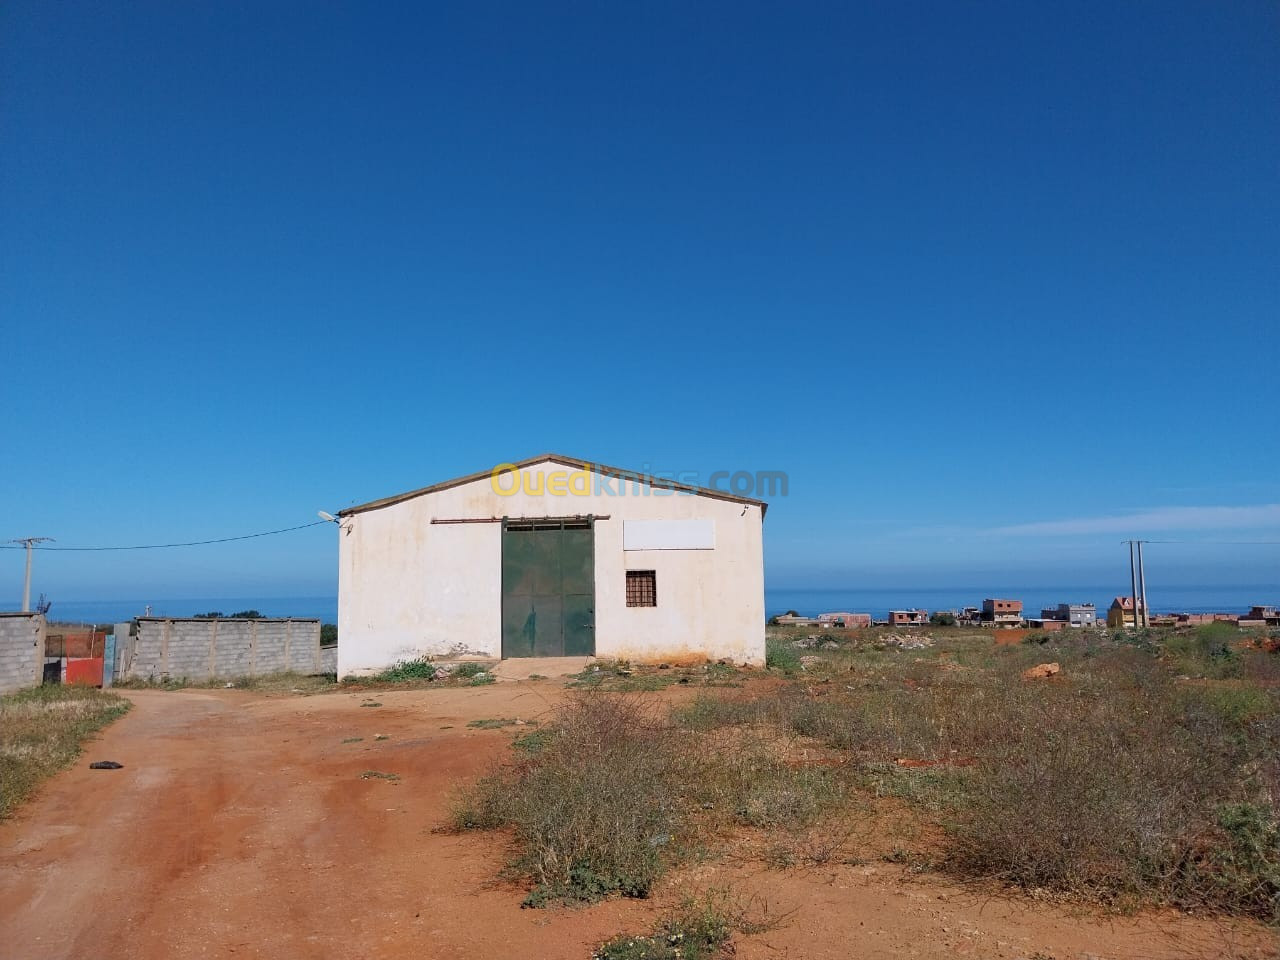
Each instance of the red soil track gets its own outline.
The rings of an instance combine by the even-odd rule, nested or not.
[[[276,698],[234,691],[126,692],[136,708],[93,743],[76,767],[58,776],[9,823],[0,824],[0,955],[13,960],[243,958],[587,958],[596,944],[619,932],[646,932],[666,902],[686,889],[725,884],[763,896],[774,911],[795,911],[783,927],[738,941],[738,958],[1022,957],[1039,951],[1054,957],[1125,957],[1275,956],[1271,933],[1252,924],[1227,925],[1164,913],[1129,919],[1072,913],[1022,898],[987,898],[892,865],[844,866],[782,872],[751,864],[715,863],[683,871],[664,883],[655,902],[614,901],[579,910],[520,910],[521,889],[494,881],[506,854],[502,837],[433,833],[446,812],[448,793],[506,751],[511,730],[468,730],[467,721],[491,717],[537,718],[564,692],[550,681],[455,689],[377,692],[381,707],[361,707],[365,693]],[[87,763],[100,758],[121,761],[124,770],[90,771]],[[366,769],[398,774],[400,780],[360,779]]]

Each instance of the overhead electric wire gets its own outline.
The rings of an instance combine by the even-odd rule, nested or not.
[[[146,550],[208,545],[238,541],[286,533],[321,525],[331,521],[318,520],[303,525],[237,536],[198,541],[158,544],[119,546],[92,546],[86,547],[64,546],[33,546],[37,550],[77,551],[84,552]],[[25,549],[25,547],[14,545],[0,545],[3,549]]]
[[[1186,539],[1180,540],[1171,539],[1151,540],[1136,540],[1132,542],[1140,542],[1146,544],[1206,545],[1230,545],[1234,546],[1251,545],[1280,545],[1280,541],[1246,541]],[[1120,543],[1129,543],[1125,540]]]

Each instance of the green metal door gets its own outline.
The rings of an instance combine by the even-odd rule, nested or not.
[[[594,655],[594,533],[591,518],[536,520],[504,520],[502,535],[502,654],[503,658]]]

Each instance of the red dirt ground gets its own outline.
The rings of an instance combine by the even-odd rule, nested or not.
[[[492,717],[537,718],[564,692],[548,681],[471,688],[278,697],[233,691],[126,691],[136,708],[90,746],[78,765],[55,778],[12,821],[0,825],[0,956],[17,960],[56,958],[128,960],[347,958],[588,958],[594,946],[618,932],[646,932],[664,905],[682,891],[726,884],[766,899],[772,912],[794,911],[782,927],[737,941],[741,960],[925,957],[1169,958],[1278,956],[1271,933],[1254,925],[1219,923],[1167,913],[1121,918],[1065,910],[1023,898],[992,898],[888,864],[779,871],[748,863],[714,863],[683,871],[664,883],[654,902],[614,901],[579,910],[520,910],[521,888],[494,881],[506,854],[501,836],[436,834],[451,789],[507,750],[512,730],[468,730],[467,721]],[[122,771],[90,771],[86,765],[94,759],[118,760]],[[367,769],[399,774],[399,781],[360,778]],[[384,705],[361,707],[372,696]]]

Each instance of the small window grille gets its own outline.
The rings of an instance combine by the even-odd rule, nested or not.
[[[656,607],[656,573],[652,570],[627,570],[626,575],[626,602],[628,607]]]

